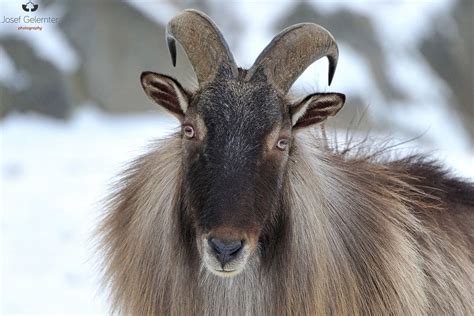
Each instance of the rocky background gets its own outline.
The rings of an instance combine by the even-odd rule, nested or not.
[[[144,96],[137,80],[142,70],[154,70],[172,75],[185,82],[193,82],[193,75],[188,62],[181,52],[177,68],[173,68],[165,45],[164,34],[166,22],[183,8],[198,8],[208,13],[222,29],[238,60],[247,67],[272,36],[290,24],[306,21],[317,22],[331,31],[341,45],[341,62],[335,78],[335,87],[348,95],[348,103],[335,125],[343,127],[357,119],[356,129],[395,130],[404,132],[408,136],[416,136],[424,132],[403,121],[404,108],[430,102],[430,98],[444,107],[445,119],[459,122],[469,143],[473,145],[474,128],[473,120],[473,63],[474,49],[473,0],[438,1],[421,7],[400,2],[386,3],[373,6],[374,3],[355,5],[349,2],[332,6],[306,2],[281,2],[272,6],[269,2],[242,7],[239,2],[215,1],[116,1],[59,1],[49,0],[40,2],[39,16],[60,16],[59,25],[46,25],[43,32],[21,32],[2,24],[0,35],[0,57],[9,74],[0,76],[0,118],[16,111],[34,111],[61,119],[68,119],[76,108],[84,104],[94,104],[109,113],[151,111],[158,111]],[[304,87],[311,92],[316,89],[328,90],[326,83],[313,77],[305,81]],[[20,8],[2,3],[2,11],[15,16],[21,13]],[[398,27],[407,39],[395,43],[386,33],[396,33]],[[423,25],[415,30],[412,38],[405,25],[416,23],[417,18]],[[391,9],[396,12],[402,5],[406,15],[392,21]],[[364,66],[354,69],[351,57],[344,59],[346,50]],[[407,75],[414,64],[422,70],[423,75]],[[61,44],[45,50],[42,46],[49,45],[46,36]],[[262,34],[261,39],[249,36],[253,33]],[[425,91],[415,91],[421,82]],[[429,13],[423,14],[415,11],[428,9]],[[437,128],[437,123],[430,122],[430,128]],[[392,118],[392,113],[399,113],[397,120]],[[402,67],[397,63],[398,54],[401,58]],[[318,72],[326,72],[324,64]],[[433,93],[429,92],[431,81]]]

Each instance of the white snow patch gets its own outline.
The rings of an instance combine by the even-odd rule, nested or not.
[[[161,25],[167,25],[170,19],[174,16],[179,12],[177,8],[171,4],[173,2],[161,1],[145,1],[129,0],[125,0],[125,2],[142,13],[153,21]]]
[[[130,116],[109,117],[92,108],[87,108],[77,113],[73,120],[67,123],[31,114],[9,116],[0,123],[1,137],[0,169],[1,173],[1,252],[2,313],[9,314],[23,313],[34,314],[85,314],[106,312],[104,297],[98,296],[97,272],[94,268],[94,257],[91,236],[101,210],[101,200],[106,196],[112,180],[127,162],[142,152],[150,140],[170,133],[178,124],[155,113]]]
[[[9,78],[12,78],[16,73],[15,65],[8,55],[2,47],[0,47],[0,81],[4,82],[6,84],[10,83],[9,82]]]
[[[324,13],[333,13],[339,10],[344,9],[369,17],[374,24],[375,30],[379,36],[380,42],[393,46],[401,45],[408,45],[412,46],[416,44],[425,36],[431,32],[433,20],[443,15],[443,13],[448,12],[454,4],[456,0],[441,0],[419,1],[400,0],[388,1],[358,0],[360,1],[328,1],[312,2],[313,5]],[[444,25],[449,24],[448,20],[438,21]],[[456,30],[451,26],[448,31],[452,32]]]

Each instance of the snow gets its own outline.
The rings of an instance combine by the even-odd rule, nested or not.
[[[126,0],[127,3],[146,16],[150,19],[162,25],[166,25],[170,19],[174,16],[180,12],[173,6],[170,2],[164,1],[158,1],[154,2],[146,1]]]
[[[448,12],[455,2],[455,0],[441,0],[419,1],[400,0],[388,1],[359,0],[357,1],[323,1],[313,2],[313,5],[324,13],[332,13],[342,9],[347,9],[353,12],[369,17],[374,25],[379,37],[380,42],[395,47],[399,47],[408,45],[413,47],[425,36],[431,32],[432,24],[435,19],[443,26],[450,25],[448,32],[453,30],[452,24],[445,20],[440,21],[440,16],[447,20],[448,15],[442,13]]]
[[[7,82],[9,78],[12,78],[16,72],[15,67],[13,62],[7,54],[4,49],[0,47],[0,81],[5,82]]]
[[[77,113],[73,120],[67,123],[35,115],[12,115],[1,122],[1,232],[2,242],[1,265],[2,287],[0,296],[3,300],[2,311],[8,314],[22,313],[33,314],[69,314],[73,312],[79,314],[105,313],[104,297],[98,296],[97,272],[94,268],[94,254],[91,240],[93,228],[100,213],[101,201],[106,195],[109,184],[125,163],[142,152],[150,140],[171,132],[177,123],[156,113],[128,116],[109,117],[90,107]]]

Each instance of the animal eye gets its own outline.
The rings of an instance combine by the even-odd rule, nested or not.
[[[192,126],[188,125],[187,125],[183,127],[183,133],[186,138],[190,139],[194,137],[195,133],[194,128]]]
[[[277,148],[281,150],[286,150],[288,146],[288,139],[284,138],[280,139],[279,139],[276,145]]]

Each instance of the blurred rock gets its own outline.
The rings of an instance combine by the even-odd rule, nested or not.
[[[455,30],[445,30],[445,23],[440,26],[434,23],[432,34],[421,43],[420,50],[430,65],[434,70],[445,82],[450,88],[452,92],[451,99],[451,105],[458,111],[465,126],[469,133],[471,139],[471,143],[474,143],[474,126],[473,122],[474,116],[474,49],[474,2],[471,0],[461,0],[456,3],[451,13],[455,26]]]
[[[80,1],[65,1],[67,11],[61,22],[60,26],[77,51],[82,61],[79,73],[76,77],[75,88],[86,90],[76,94],[85,96],[96,102],[106,110],[112,112],[146,111],[156,109],[146,97],[142,90],[139,81],[140,72],[148,70],[168,74],[180,79],[187,78],[194,75],[186,58],[179,49],[177,68],[172,67],[165,40],[165,28],[151,20],[124,2],[101,1],[84,3]]]
[[[0,39],[0,44],[14,63],[18,73],[12,80],[11,84],[5,85],[0,83],[1,104],[0,109],[0,115],[3,116],[12,111],[33,111],[59,118],[66,118],[71,114],[73,106],[70,100],[67,87],[65,83],[67,78],[54,66],[49,62],[38,57],[28,43],[20,39],[7,37]]]

